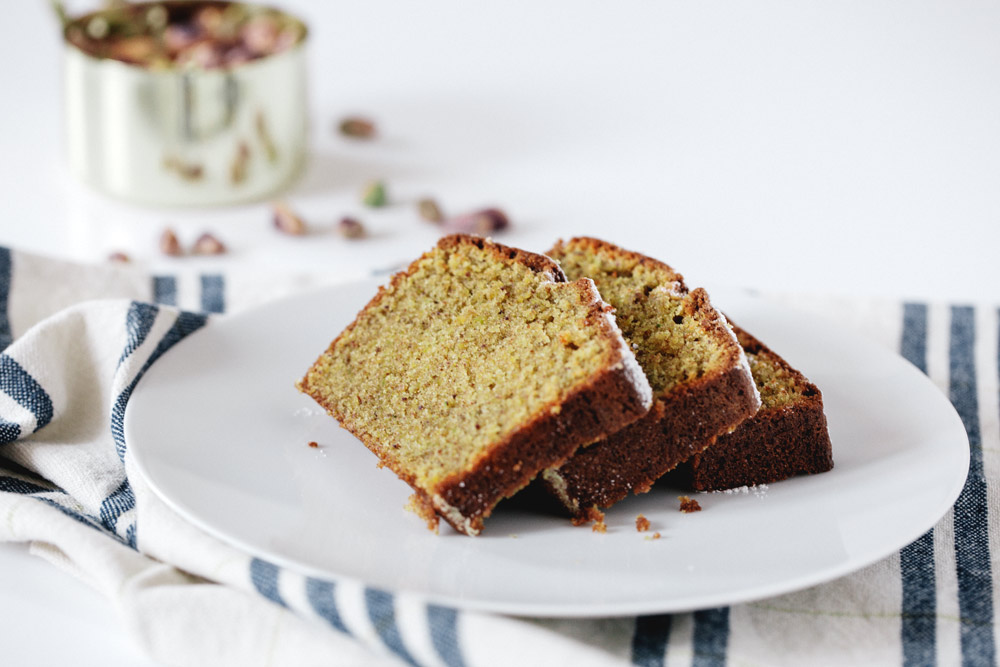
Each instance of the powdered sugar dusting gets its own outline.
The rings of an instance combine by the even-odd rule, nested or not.
[[[761,485],[749,486],[744,486],[721,490],[722,491],[714,491],[711,493],[722,493],[728,495],[749,495],[751,494],[758,498],[762,498],[766,496],[769,488],[767,484],[759,484]]]

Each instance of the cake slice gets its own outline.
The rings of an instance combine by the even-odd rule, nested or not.
[[[662,262],[593,238],[574,238],[567,242],[559,241],[549,253],[571,279],[592,278],[603,296],[615,309],[617,319],[652,387],[655,402],[649,413],[632,425],[582,449],[561,466],[548,467],[542,474],[543,482],[579,522],[602,517],[601,511],[632,493],[646,492],[659,477],[712,443],[716,437],[731,430],[758,410],[761,401],[742,349],[724,317],[713,308],[704,289],[687,290],[681,275]]]
[[[762,399],[762,407],[755,416],[742,423],[731,433],[719,437],[713,446],[678,467],[670,481],[694,490],[709,491],[772,483],[800,474],[813,474],[827,471],[833,468],[832,449],[825,417],[821,392],[806,377],[760,341],[734,324],[735,332],[747,355],[752,373]]]
[[[648,411],[652,401],[651,388],[616,324],[612,313],[589,278],[568,282],[556,263],[547,257],[465,235],[451,235],[391,279],[323,353],[296,386],[322,406],[415,491],[411,504],[435,529],[440,516],[461,533],[477,535],[496,503],[523,487],[543,469],[561,463],[579,447],[629,425]]]

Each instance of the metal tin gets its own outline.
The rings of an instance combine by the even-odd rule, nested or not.
[[[303,25],[299,41],[281,52],[227,68],[174,67],[154,69],[89,54],[65,39],[64,101],[68,157],[72,169],[85,182],[110,195],[138,203],[161,205],[216,205],[258,200],[277,193],[294,181],[304,162],[307,140],[307,92],[305,51],[306,31]],[[95,13],[68,23],[67,31],[72,27],[99,14]]]

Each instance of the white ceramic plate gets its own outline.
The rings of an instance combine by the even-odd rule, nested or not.
[[[821,475],[802,477],[739,493],[697,494],[703,512],[688,514],[678,512],[678,490],[660,486],[618,504],[607,513],[607,534],[571,526],[567,520],[501,504],[477,539],[459,535],[444,523],[438,536],[404,508],[411,490],[388,470],[376,468],[376,457],[292,385],[375,292],[377,282],[364,282],[305,294],[212,323],[170,349],[139,384],[126,410],[125,433],[133,456],[153,489],[180,514],[212,534],[270,561],[314,575],[356,580],[462,608],[523,615],[580,617],[681,611],[759,599],[834,579],[891,554],[929,529],[957,499],[968,469],[968,440],[959,418],[941,392],[913,366],[882,348],[813,319],[741,293],[714,293],[713,302],[804,372],[822,389],[834,448],[835,470]],[[633,522],[640,512],[651,520],[650,533],[638,533]]]

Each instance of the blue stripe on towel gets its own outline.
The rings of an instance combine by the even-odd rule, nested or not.
[[[365,588],[365,598],[368,615],[376,632],[384,644],[399,658],[411,665],[418,665],[407,649],[404,643],[395,618],[395,603],[393,595],[387,592],[370,588]]]
[[[5,247],[0,247],[0,352],[10,345],[13,339],[9,316],[9,297],[12,273],[12,262],[11,251]]]
[[[975,312],[972,307],[955,307],[951,309],[949,360],[950,375],[949,396],[967,431],[970,447],[970,470],[964,487],[954,507],[954,526],[962,659],[963,665],[996,664],[993,619],[991,558],[989,548],[987,495],[978,410],[974,348],[975,340]]]
[[[21,429],[19,424],[5,420],[0,417],[0,444],[16,441],[21,436]]]
[[[160,340],[153,352],[130,383],[118,396],[112,409],[111,418],[111,431],[119,458],[123,461],[126,447],[123,430],[125,409],[128,401],[138,382],[151,365],[171,347],[185,337],[203,326],[207,320],[204,314],[182,311],[178,315],[176,320],[170,329]],[[127,318],[131,316],[134,309],[141,309],[149,304],[134,303]]]
[[[458,626],[458,611],[453,608],[430,604],[427,609],[428,624],[433,644],[439,656],[448,667],[464,667],[466,663],[463,658],[460,644]]]
[[[100,510],[100,517],[102,524],[112,532],[116,532],[118,519],[121,515],[135,507],[135,496],[127,479],[125,479],[114,492],[113,492],[101,503]]]
[[[58,510],[69,517],[88,527],[93,528],[108,534],[121,542],[121,538],[114,533],[106,530],[97,520],[88,515],[65,506],[52,498],[33,496],[40,501]],[[69,495],[60,491],[59,494],[69,499]]]
[[[672,616],[667,614],[637,617],[631,647],[632,655],[631,659],[633,664],[642,667],[662,667],[665,663],[666,652],[671,632]]]
[[[137,302],[132,302],[126,315],[126,345],[119,360],[119,364],[123,363],[130,355],[144,343],[155,321],[159,308],[152,304]]]
[[[40,485],[13,477],[7,476],[0,476],[0,492],[9,492],[24,495],[40,493],[48,493],[56,490],[44,487]]]
[[[175,277],[171,276],[153,276],[153,299],[155,303],[164,305],[177,306],[177,281]]]
[[[720,667],[725,665],[728,645],[729,631],[729,607],[723,607],[714,609],[702,610],[694,612],[693,647],[692,667]]]
[[[0,492],[14,493],[31,497],[59,511],[70,518],[88,527],[103,531],[121,542],[121,538],[114,533],[109,531],[94,518],[82,512],[78,511],[63,504],[60,499],[76,505],[76,501],[63,491],[56,488],[49,488],[11,476],[0,475]]]
[[[222,313],[225,309],[225,283],[222,275],[201,275],[201,310],[208,313]]]
[[[900,344],[901,355],[925,374],[927,373],[927,342],[928,320],[928,305],[921,303],[905,303],[903,314],[903,326]]]
[[[266,598],[284,607],[288,606],[281,596],[278,579],[280,570],[276,565],[257,558],[252,558],[250,565],[250,579],[255,589]]]
[[[305,584],[307,598],[314,611],[336,629],[346,634],[351,635],[339,612],[335,595],[335,586],[333,582],[311,578],[307,578]]]
[[[12,358],[6,354],[0,354],[0,390],[7,394],[19,404],[34,414],[36,421],[36,431],[50,422],[53,416],[53,405],[50,397],[31,375],[26,371]]]
[[[112,408],[110,420],[110,429],[119,459],[124,462],[126,447],[124,432],[124,417],[127,404],[137,384],[149,367],[176,343],[205,324],[207,317],[201,314],[182,311],[166,334],[160,339],[153,351],[129,384],[119,394]],[[145,341],[159,311],[157,306],[133,301],[126,316],[127,341],[122,360],[129,355]],[[107,506],[109,518],[114,515],[113,533],[117,538],[117,519],[126,511],[134,507],[135,498],[126,480],[124,489],[120,487],[101,503],[102,521]],[[126,543],[133,548],[137,548],[137,528],[134,521],[124,530]]]
[[[901,640],[903,652],[903,664],[908,667],[934,664],[936,660],[936,582],[933,528],[900,551],[900,565],[902,584],[901,627]],[[928,308],[926,304],[906,303],[903,312],[903,326],[900,344],[901,355],[923,372],[927,373],[927,350]]]

